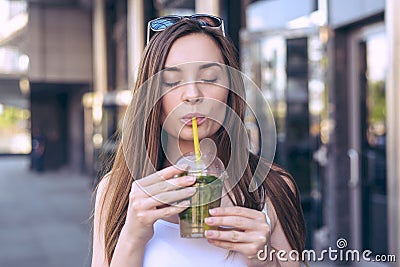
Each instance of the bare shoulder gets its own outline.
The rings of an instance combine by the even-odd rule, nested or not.
[[[291,174],[278,165],[272,163],[271,168],[271,175],[273,175],[276,183],[282,189],[287,188],[285,194],[292,193],[295,199],[299,196],[299,193],[297,185]],[[266,199],[266,205],[269,218],[270,217],[272,228],[271,230],[273,231],[279,223],[279,221],[276,210],[273,203],[270,198],[267,194]]]
[[[96,187],[95,192],[95,197],[94,218],[94,224],[95,228],[101,228],[99,229],[103,228],[101,227],[105,221],[107,210],[106,212],[107,208],[108,205],[106,205],[105,200],[106,193],[111,175],[110,173],[107,173],[100,181]]]
[[[298,190],[297,185],[294,179],[289,172],[288,172],[283,168],[280,166],[276,164],[274,164],[271,166],[271,170],[272,170],[276,173],[278,177],[280,177],[285,184],[290,188],[292,192],[296,195],[298,194]]]
[[[301,251],[304,249],[305,232],[305,227],[304,218],[301,206],[300,195],[297,184],[291,175],[283,168],[275,164],[270,164],[270,169],[265,181],[266,203],[267,211],[271,221],[271,244],[273,247],[287,251],[294,249]],[[281,265],[284,266],[294,266],[292,265]]]
[[[109,173],[102,178],[96,187],[95,192],[96,196],[94,212],[93,225],[93,232],[92,230],[93,238],[93,245],[92,266],[108,266],[105,261],[104,238],[104,228],[106,217],[104,208],[108,208],[104,204],[104,199],[105,195],[109,182],[111,174]]]
[[[250,167],[254,175],[259,176],[260,180],[261,178],[265,179],[267,175],[268,177],[276,182],[282,185],[288,186],[294,194],[297,194],[297,186],[295,181],[291,175],[283,168],[277,164],[270,162],[264,158],[254,155],[252,155],[253,160],[250,161]]]
[[[95,190],[96,194],[96,207],[101,203],[104,201],[105,192],[108,186],[111,175],[111,172],[108,172],[103,178],[102,177]]]
[[[259,181],[263,180],[264,183],[267,213],[271,221],[271,230],[274,231],[279,225],[279,218],[288,217],[298,214],[300,203],[300,194],[296,183],[290,173],[280,166],[274,163],[270,162],[264,158],[252,154],[249,163],[253,174]]]

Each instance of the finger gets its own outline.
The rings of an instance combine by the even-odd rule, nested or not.
[[[245,217],[251,219],[261,219],[265,218],[265,215],[261,216],[262,212],[252,209],[243,207],[235,206],[233,207],[220,207],[212,209],[209,211],[212,216],[238,216]]]
[[[205,232],[206,239],[207,238],[215,240],[226,241],[234,243],[250,243],[255,241],[265,243],[266,241],[266,237],[261,235],[259,236],[254,235],[256,234],[250,234],[246,232],[242,232],[234,230],[229,231],[207,230]]]
[[[254,244],[244,243],[237,243],[226,241],[212,239],[208,239],[208,242],[218,247],[233,251],[239,252],[245,256],[249,256],[256,255],[258,251],[258,249]]]
[[[219,217],[213,216],[214,217],[209,217],[205,219],[206,224],[210,226],[227,226],[236,228],[242,230],[251,230],[268,227],[268,225],[260,222],[254,223],[254,220],[248,218],[237,216],[223,216]]]
[[[179,167],[174,165],[169,167],[168,167],[154,173],[148,176],[138,180],[137,181],[140,186],[145,187],[171,178],[184,172],[186,168],[185,166],[181,166]]]
[[[192,187],[189,187],[184,189],[166,192],[163,192],[153,197],[155,200],[163,204],[172,204],[177,202],[188,198],[192,196],[196,193],[196,188]]]
[[[190,187],[183,189],[174,191],[166,192],[156,195],[146,199],[142,202],[141,207],[144,210],[152,209],[165,205],[165,204],[170,205],[183,200],[189,198],[195,194],[196,190],[196,189],[192,187]]]
[[[190,206],[190,201],[186,200],[176,204],[178,205],[169,206],[151,211],[148,215],[149,216],[151,220],[155,221],[155,220],[169,217],[176,214],[180,213],[186,209]]]
[[[190,176],[183,176],[181,177],[175,178],[165,181],[160,182],[149,186],[143,189],[148,195],[153,196],[157,195],[163,192],[171,191],[181,189],[188,186],[192,185],[196,181],[196,177]]]

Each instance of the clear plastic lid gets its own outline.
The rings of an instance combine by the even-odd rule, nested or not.
[[[187,165],[188,167],[185,169],[190,173],[200,173],[208,175],[212,175],[216,176],[220,178],[224,178],[225,174],[225,169],[224,165],[220,159],[216,155],[212,153],[202,153],[199,160],[196,160],[195,154],[191,152],[184,155],[177,160],[176,164],[178,167]]]

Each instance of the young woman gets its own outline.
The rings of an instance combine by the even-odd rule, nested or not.
[[[232,44],[224,34],[222,19],[207,15],[195,15],[188,17],[171,16],[155,19],[149,23],[148,35],[153,34],[146,47],[140,67],[132,101],[127,109],[121,140],[111,172],[104,176],[97,189],[94,217],[92,266],[130,266],[299,266],[299,261],[284,260],[275,253],[270,253],[273,249],[300,253],[304,249],[305,227],[297,187],[291,176],[281,168],[273,165],[255,191],[248,190],[256,168],[269,169],[270,165],[267,161],[249,152],[245,137],[238,128],[235,116],[243,123],[245,112],[244,90],[232,72],[222,66],[239,69],[238,57]],[[228,168],[228,179],[236,180],[222,198],[221,207],[210,211],[211,217],[205,221],[211,226],[224,226],[226,230],[220,229],[206,231],[206,238],[188,239],[179,237],[178,216],[189,205],[184,200],[196,193],[191,186],[195,181],[193,177],[186,176],[178,177],[183,171],[172,165],[178,157],[184,153],[193,151],[193,139],[190,116],[198,116],[199,139],[211,138],[216,143],[218,156]],[[187,82],[189,75],[198,83]],[[244,162],[243,155],[247,155]]]

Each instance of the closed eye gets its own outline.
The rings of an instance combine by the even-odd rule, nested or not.
[[[177,86],[180,82],[181,81],[176,81],[178,82],[163,82],[163,83],[165,86],[170,88],[173,87]]]
[[[203,82],[210,83],[215,83],[217,80],[217,78],[213,79],[202,79]]]

